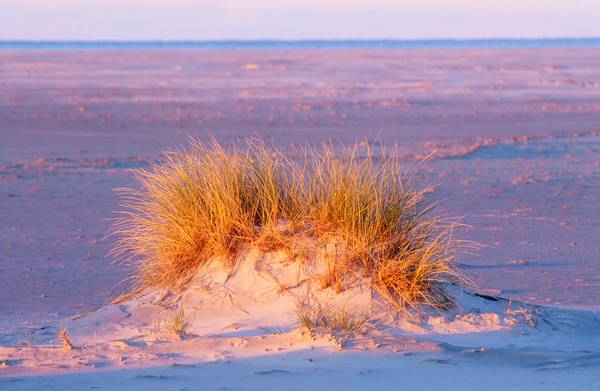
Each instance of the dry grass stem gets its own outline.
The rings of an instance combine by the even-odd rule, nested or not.
[[[74,347],[70,338],[68,335],[68,329],[66,328],[62,328],[59,332],[58,339],[60,340],[58,341],[62,343],[63,349],[65,351],[72,351]]]

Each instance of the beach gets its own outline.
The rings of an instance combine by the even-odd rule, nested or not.
[[[587,319],[581,338],[559,340],[542,362],[564,360],[558,371],[548,363],[543,376],[522,359],[513,384],[533,389],[560,389],[577,377],[581,388],[596,389],[599,375],[597,359],[565,356],[586,349],[586,339],[596,337],[594,314],[600,310],[600,258],[598,198],[600,181],[600,48],[549,48],[286,49],[206,50],[0,50],[0,283],[4,291],[0,306],[0,346],[28,345],[40,328],[101,308],[127,289],[130,270],[108,254],[116,238],[106,235],[120,205],[114,189],[136,185],[130,172],[160,158],[163,150],[181,147],[191,135],[228,144],[237,138],[258,136],[286,151],[303,144],[317,145],[330,140],[346,145],[361,141],[374,147],[398,145],[405,167],[418,173],[420,184],[431,191],[446,212],[468,226],[456,234],[481,246],[458,259],[460,268],[473,282],[473,292],[567,313],[564,318]],[[312,358],[293,351],[283,366],[271,356],[248,362],[242,353],[238,362],[235,351],[216,360],[242,374],[231,388],[244,387],[243,377],[285,379],[311,372],[306,357],[331,365],[336,376],[344,376],[331,352]],[[96,384],[84,376],[94,367],[60,378],[30,378],[27,374],[77,372],[81,370],[31,368],[24,372],[11,365],[0,367],[1,384],[16,389],[52,384]],[[444,349],[443,357],[400,356],[384,353],[382,373],[401,376],[390,368],[434,367],[444,376],[452,376],[442,360],[456,361],[456,370],[466,375],[477,365]],[[371,377],[377,372],[378,352],[370,351],[363,367],[353,368],[353,351],[340,358],[358,378]],[[505,349],[496,339],[454,341],[440,331],[432,340],[468,348],[488,344]],[[170,365],[164,375],[182,390],[186,383],[171,379],[190,375],[191,367],[172,367],[176,362],[160,361],[160,365]],[[226,370],[212,371],[204,358],[196,357],[205,376],[216,376],[212,387],[226,386]],[[161,375],[151,369],[135,369],[134,384],[161,382]],[[496,370],[512,360],[495,352],[479,375]],[[545,348],[542,342],[525,341],[522,345],[536,347],[522,356],[530,356]],[[587,348],[596,358],[600,351],[591,339]],[[108,376],[123,376],[111,366],[96,370],[115,370]]]

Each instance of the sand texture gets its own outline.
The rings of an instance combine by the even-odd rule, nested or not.
[[[415,389],[597,389],[600,382],[600,267],[600,212],[600,49],[546,49],[235,50],[117,51],[0,51],[0,389],[122,389],[126,390],[271,389],[399,389],[400,384]],[[470,226],[457,235],[481,243],[482,248],[459,259],[461,269],[475,282],[472,289],[451,288],[461,306],[445,313],[427,312],[415,318],[377,318],[367,333],[342,342],[324,335],[311,338],[298,327],[293,304],[306,292],[304,284],[282,294],[249,257],[244,265],[253,281],[215,279],[212,294],[202,290],[208,284],[198,276],[197,287],[176,298],[157,291],[114,305],[110,301],[129,287],[124,278],[131,272],[107,255],[115,239],[106,235],[119,204],[113,189],[134,185],[129,169],[148,166],[165,149],[183,144],[190,134],[215,137],[223,142],[257,134],[284,149],[292,144],[317,143],[330,139],[347,144],[359,140],[373,147],[397,143],[407,168],[414,169],[446,211]],[[159,324],[172,316],[182,301],[195,317],[190,338],[178,339],[168,337]],[[346,293],[335,299],[358,304],[367,313],[381,303],[366,289]],[[65,352],[56,337],[61,327],[68,327],[74,349]],[[232,287],[239,296],[224,300]],[[319,299],[334,300],[324,290]]]

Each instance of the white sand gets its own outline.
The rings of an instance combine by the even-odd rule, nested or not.
[[[441,312],[431,309],[419,314],[395,316],[367,286],[358,286],[338,294],[311,285],[310,274],[298,269],[295,263],[289,263],[284,252],[263,255],[254,250],[241,256],[236,271],[229,275],[216,263],[209,266],[192,281],[184,292],[177,294],[153,291],[131,300],[106,306],[86,315],[34,331],[29,345],[0,347],[0,384],[11,389],[37,389],[51,386],[62,389],[87,389],[95,387],[117,389],[247,389],[281,388],[302,389],[309,386],[336,389],[362,389],[366,386],[393,389],[402,385],[409,387],[440,387],[444,385],[469,389],[504,389],[518,386],[530,389],[562,389],[566,386],[597,386],[600,361],[600,321],[594,312],[541,307],[477,294],[455,286],[447,287],[457,299],[458,307]],[[299,326],[295,305],[308,296],[313,303],[367,315],[368,325],[364,331],[351,337],[318,333],[312,336]],[[178,339],[166,326],[182,305],[193,323],[188,336]],[[75,347],[66,352],[56,338],[60,327],[67,327]]]

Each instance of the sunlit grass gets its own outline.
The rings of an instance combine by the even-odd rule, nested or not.
[[[183,338],[187,337],[190,333],[191,328],[193,324],[193,321],[185,311],[183,305],[179,309],[174,315],[172,319],[167,323],[167,328],[170,333],[175,336],[179,338]]]
[[[297,304],[296,312],[300,325],[313,336],[320,333],[340,337],[350,337],[354,335],[364,333],[366,325],[366,317],[363,315],[352,313],[345,309],[341,308],[329,308],[318,303],[305,301]]]
[[[338,292],[365,280],[398,311],[426,303],[438,308],[452,302],[440,283],[460,280],[454,261],[451,233],[452,223],[440,216],[427,193],[415,190],[401,166],[396,149],[383,150],[376,158],[371,150],[358,145],[335,153],[332,145],[297,150],[293,159],[257,139],[226,149],[216,142],[205,143],[193,139],[188,149],[167,153],[161,162],[152,164],[149,169],[135,171],[135,177],[141,186],[139,190],[127,189],[121,192],[125,210],[115,225],[114,232],[120,236],[114,252],[137,265],[136,292],[152,287],[176,288],[183,285],[210,260],[220,261],[225,268],[233,267],[237,254],[252,245],[268,251],[277,248],[289,248],[298,237],[309,237],[318,239],[309,243],[336,243],[335,254],[327,260],[327,271],[320,279],[321,288],[333,287]]]
[[[68,329],[66,328],[61,328],[58,335],[58,339],[61,344],[62,344],[64,352],[65,351],[70,351],[74,349],[74,347],[70,337],[68,335]]]

